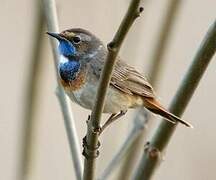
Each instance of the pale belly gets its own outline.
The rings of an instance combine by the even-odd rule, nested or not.
[[[105,101],[104,111],[102,112],[107,113],[119,113],[117,112],[128,110],[126,109],[130,108],[143,105],[143,102],[141,98],[137,96],[132,96],[128,94],[126,94],[112,87],[111,86],[108,90]],[[98,84],[86,83],[85,84],[81,89],[73,91],[66,91],[66,92],[71,99],[73,101],[85,108],[88,109],[92,110],[95,102]]]

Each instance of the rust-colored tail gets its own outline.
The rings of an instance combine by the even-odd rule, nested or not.
[[[173,114],[169,112],[161,105],[160,104],[157,100],[150,98],[145,98],[144,101],[144,105],[147,109],[156,114],[158,114],[165,118],[169,121],[175,124],[177,122],[181,123],[188,127],[193,128],[193,126],[187,122],[181,119]]]

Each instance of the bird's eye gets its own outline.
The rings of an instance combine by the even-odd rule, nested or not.
[[[81,38],[78,36],[74,36],[73,39],[72,39],[75,44],[77,44],[81,42]]]

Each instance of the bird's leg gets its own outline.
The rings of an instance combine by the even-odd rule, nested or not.
[[[120,118],[121,117],[126,114],[127,110],[123,111],[124,110],[120,111],[120,112],[116,114],[112,114],[108,119],[103,125],[100,130],[100,134],[99,132],[100,135],[104,130],[106,128],[113,122]]]

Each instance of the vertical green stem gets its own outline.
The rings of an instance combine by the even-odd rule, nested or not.
[[[64,119],[64,122],[68,139],[71,154],[75,171],[76,177],[77,180],[81,180],[82,178],[83,164],[82,162],[81,151],[79,143],[78,137],[72,112],[72,109],[70,105],[70,101],[69,99],[64,92],[64,91],[60,84],[58,83],[57,91],[56,93],[59,100],[60,105]],[[55,0],[42,0],[43,7],[44,13],[46,20],[48,31],[53,32],[59,32],[57,15],[56,8]],[[58,67],[59,57],[57,47],[57,43],[55,40],[51,39],[51,43],[53,52],[56,71],[56,75],[58,76]]]
[[[21,161],[19,165],[18,179],[21,180],[26,180],[30,179],[30,175],[32,170],[33,148],[34,150],[33,142],[33,138],[35,134],[36,124],[35,117],[35,113],[37,108],[36,106],[36,102],[38,98],[39,92],[36,91],[41,77],[41,74],[39,74],[40,70],[42,67],[41,55],[42,51],[43,43],[43,39],[44,21],[42,12],[38,2],[37,4],[37,10],[35,26],[34,31],[32,37],[33,37],[33,41],[32,52],[30,60],[30,65],[28,68],[27,82],[27,86],[25,94],[26,95],[25,100],[26,100],[25,105],[25,110],[24,108],[25,113],[24,117],[22,134],[21,157]]]
[[[99,151],[97,150],[99,141],[98,142],[100,123],[101,115],[103,110],[105,97],[108,88],[112,73],[113,68],[115,64],[117,55],[119,51],[125,37],[130,28],[134,21],[139,15],[142,10],[143,9],[139,9],[140,0],[131,0],[131,2],[127,12],[120,26],[111,43],[109,43],[108,48],[108,53],[106,61],[100,79],[95,105],[92,112],[91,117],[88,123],[88,127],[86,139],[86,143],[84,145],[85,162],[84,163],[84,174],[83,179],[86,180],[91,180],[95,179],[96,159],[94,157],[98,155]]]
[[[169,4],[168,5],[166,14],[162,25],[159,34],[158,38],[157,43],[153,51],[152,57],[150,58],[151,60],[151,64],[149,72],[149,76],[148,76],[150,81],[154,88],[155,87],[156,87],[158,80],[159,76],[160,78],[160,73],[163,68],[164,60],[164,56],[168,46],[174,24],[181,6],[182,0],[170,0]]]

